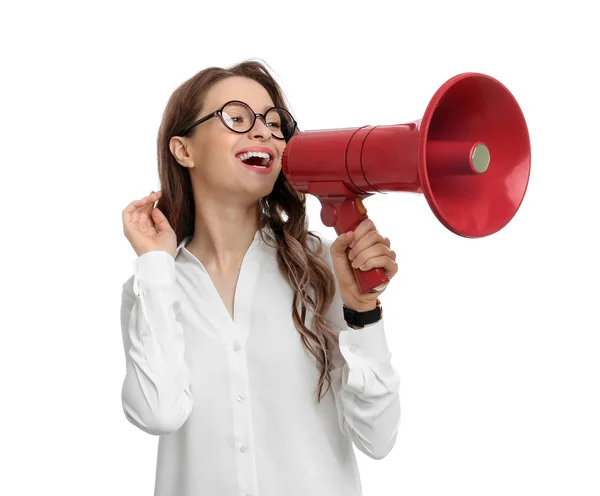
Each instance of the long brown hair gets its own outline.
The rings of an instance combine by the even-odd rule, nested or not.
[[[266,224],[272,230],[277,240],[277,259],[279,268],[287,277],[295,292],[291,309],[294,323],[306,348],[317,360],[321,375],[318,383],[317,402],[326,394],[331,384],[332,355],[330,345],[337,346],[339,342],[337,335],[330,330],[324,315],[331,304],[335,293],[334,275],[327,264],[320,255],[323,245],[319,236],[308,230],[305,194],[295,190],[281,171],[270,194],[259,200],[260,236],[265,241],[262,230]],[[287,101],[280,87],[263,63],[256,61],[245,61],[227,68],[210,67],[201,71],[183,83],[173,92],[165,108],[157,139],[158,169],[162,195],[157,205],[166,217],[177,236],[177,244],[194,232],[194,197],[188,168],[180,166],[171,153],[169,146],[170,138],[192,122],[201,111],[207,92],[213,84],[232,76],[248,77],[265,87],[275,106],[288,109]],[[314,315],[312,329],[305,325],[307,307],[311,309]],[[313,252],[308,242],[310,236],[316,241],[317,252]],[[324,381],[328,381],[328,388],[323,392]],[[314,292],[314,302],[309,293],[311,287]]]

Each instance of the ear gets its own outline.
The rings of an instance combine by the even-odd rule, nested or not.
[[[188,149],[188,141],[184,138],[177,136],[173,136],[169,142],[169,147],[171,152],[179,164],[185,167],[194,167],[193,161]]]

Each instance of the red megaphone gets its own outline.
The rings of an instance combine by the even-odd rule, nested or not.
[[[529,134],[523,114],[516,100],[506,87],[492,77],[477,73],[463,73],[451,78],[438,89],[429,103],[422,119],[404,124],[298,132],[287,143],[282,159],[283,173],[295,189],[316,196],[322,204],[321,219],[326,226],[335,228],[338,235],[353,229],[368,216],[361,200],[375,193],[400,192],[423,193],[432,211],[444,226],[458,235],[475,238],[490,235],[502,229],[515,215],[524,197],[529,179],[531,158]],[[381,267],[366,271],[354,270],[361,293],[381,289],[390,281]]]

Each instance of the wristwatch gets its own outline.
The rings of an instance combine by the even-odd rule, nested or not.
[[[374,323],[378,321],[382,318],[382,308],[380,300],[376,300],[377,305],[375,309],[364,312],[360,312],[350,309],[343,305],[344,318],[349,326],[353,326],[362,328],[366,325]]]

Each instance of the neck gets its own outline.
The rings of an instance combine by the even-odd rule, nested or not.
[[[195,219],[195,230],[192,238],[186,247],[203,265],[208,271],[224,274],[237,271],[259,227],[258,203],[245,211],[231,211],[225,212],[205,211],[209,209],[197,208]]]

